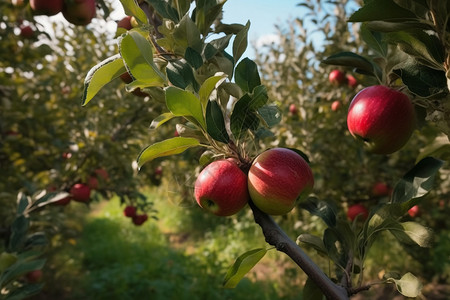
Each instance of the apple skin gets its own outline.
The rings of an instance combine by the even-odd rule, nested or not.
[[[408,210],[408,214],[413,218],[416,217],[420,215],[420,209],[418,205],[416,205],[412,207]]]
[[[30,27],[32,26],[27,25],[25,26],[21,26],[20,29],[20,36],[27,39],[31,39],[34,35],[34,30]]]
[[[57,14],[62,11],[64,2],[64,0],[30,0],[30,5],[32,10],[35,15],[43,15],[52,16]]]
[[[129,205],[125,207],[124,212],[124,216],[132,218],[136,216],[137,209],[136,208],[136,207]]]
[[[358,220],[362,220],[363,221],[367,219],[369,215],[369,212],[365,206],[361,204],[353,204],[355,205],[351,205],[348,209],[347,214],[348,219],[352,221],[358,216]]]
[[[372,188],[372,195],[376,197],[381,197],[388,196],[391,194],[392,190],[386,183],[382,182],[378,182],[374,184]]]
[[[358,86],[358,82],[355,77],[351,76],[353,75],[348,75],[346,76],[347,80],[347,83],[349,88],[353,89],[357,87]]]
[[[196,181],[194,193],[196,200],[200,207],[218,216],[230,216],[238,212],[248,203],[249,197],[247,182],[247,176],[233,161],[222,159],[213,162],[206,166],[200,173]]]
[[[347,83],[347,79],[344,72],[336,69],[331,71],[328,78],[330,83],[336,86],[339,86],[344,84]]]
[[[378,154],[390,154],[399,150],[407,143],[413,132],[415,127],[415,115],[414,108],[407,95],[403,93],[382,85],[376,85],[361,90],[353,99],[349,107],[347,118],[347,123],[349,131],[354,137],[358,137],[364,140],[369,151]]]
[[[36,283],[41,281],[42,277],[42,271],[40,270],[35,270],[33,271],[27,272],[25,276],[28,282],[32,283]]]
[[[332,111],[336,111],[340,109],[341,105],[341,102],[337,100],[333,102],[332,101],[331,107]]]
[[[298,109],[296,105],[295,104],[291,104],[289,107],[289,113],[293,115],[297,115],[298,113]]]
[[[141,214],[139,215],[134,215],[136,216],[132,217],[132,221],[136,226],[140,226],[141,225],[148,220],[148,218],[147,214]]]
[[[69,22],[75,25],[85,25],[89,24],[96,14],[96,5],[95,0],[73,0],[73,2],[65,1],[62,11],[64,18]]]
[[[78,183],[71,187],[70,192],[71,196],[74,201],[87,203],[90,199],[91,188],[87,185],[82,183]]]
[[[127,16],[123,18],[117,23],[118,28],[123,28],[127,30],[131,30],[133,27],[131,23],[131,16]]]
[[[255,205],[262,211],[271,215],[282,215],[288,213],[294,208],[296,201],[301,195],[310,193],[314,185],[314,179],[312,171],[307,162],[298,154],[292,150],[284,148],[273,148],[265,151],[256,157],[251,166],[248,175],[248,185],[250,197]]]

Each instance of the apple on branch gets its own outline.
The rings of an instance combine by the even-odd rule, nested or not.
[[[69,22],[75,25],[85,25],[89,24],[96,14],[96,4],[95,0],[74,0],[70,1],[66,0],[63,7],[62,12],[65,19]]]
[[[89,202],[90,198],[91,188],[87,185],[82,183],[78,183],[74,185],[73,185],[70,190],[71,197],[74,201],[86,203]]]
[[[336,86],[339,86],[347,83],[347,79],[345,73],[337,69],[331,71],[328,78],[330,83]]]
[[[64,0],[30,0],[30,6],[32,10],[35,15],[43,15],[52,16],[57,14],[62,11],[64,2]]]
[[[255,205],[262,211],[271,215],[280,215],[288,213],[294,208],[296,201],[300,196],[308,194],[313,188],[314,184],[314,179],[312,171],[310,167],[303,157],[294,151],[286,148],[273,148],[265,151],[256,157],[250,168],[248,175],[248,185],[250,197]]]
[[[369,212],[367,208],[363,205],[358,203],[350,206],[347,211],[347,216],[350,221],[352,221],[356,218],[358,217],[358,219],[363,221],[367,219],[369,215]]]

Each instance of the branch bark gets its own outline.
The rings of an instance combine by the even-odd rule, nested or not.
[[[291,258],[308,276],[321,290],[328,300],[348,300],[349,298],[345,288],[336,284],[323,272],[292,239],[290,239],[287,235],[271,217],[260,210],[250,201],[249,203],[254,215],[255,222],[261,227],[267,243],[275,247],[279,251],[283,252]]]

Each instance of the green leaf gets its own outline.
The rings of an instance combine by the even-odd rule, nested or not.
[[[194,11],[195,13],[195,22],[202,35],[206,36],[211,29],[211,26],[216,19],[222,11],[222,8],[226,0],[196,0],[196,7]]]
[[[166,68],[167,76],[169,80],[173,85],[182,89],[186,89],[191,86],[196,92],[198,89],[198,84],[195,78],[192,68],[189,64],[185,59],[181,59],[169,62]]]
[[[264,256],[268,251],[264,248],[258,248],[249,251],[239,256],[233,265],[229,269],[225,277],[223,284],[224,288],[232,288],[236,287],[239,282]]]
[[[179,18],[178,12],[175,8],[171,6],[169,1],[153,0],[147,0],[156,11],[164,18],[169,19],[173,21],[178,23],[180,20],[180,16]]]
[[[317,199],[319,198],[311,197],[305,201],[300,203],[298,206],[306,210],[310,213],[319,217],[330,227],[334,227],[336,224],[336,208],[330,203]]]
[[[188,91],[183,90],[176,87],[167,87],[165,91],[166,99],[166,105],[173,115],[178,116],[192,116],[203,129],[206,129],[206,125],[201,104],[199,99],[195,95]]]
[[[28,236],[25,242],[25,248],[31,248],[40,246],[41,247],[45,246],[49,243],[48,242],[47,238],[44,232],[36,232]]]
[[[443,161],[430,157],[426,157],[414,166],[411,170],[406,173],[403,177],[396,185],[393,192],[392,201],[394,203],[402,203],[408,201],[412,199],[421,197],[428,193],[433,187],[435,177],[440,168],[443,166]]]
[[[29,228],[29,219],[23,215],[20,215],[16,217],[11,226],[11,234],[9,242],[9,246],[8,248],[9,252],[18,252],[24,244],[24,243],[26,239],[26,235]]]
[[[320,288],[315,284],[313,280],[312,280],[308,277],[303,288],[303,299],[320,300],[324,300],[325,298]]]
[[[422,288],[422,284],[417,277],[416,277],[411,273],[408,272],[399,279],[392,278],[388,278],[388,282],[392,282],[395,283],[397,290],[403,295],[407,297],[411,297],[414,298],[418,296],[421,292]]]
[[[338,266],[345,267],[346,263],[348,259],[347,254],[345,250],[346,249],[342,244],[343,239],[337,231],[331,228],[327,228],[324,232],[323,239],[324,246],[327,252],[329,258]]]
[[[256,110],[262,107],[266,104],[268,100],[268,96],[266,86],[262,85],[259,85],[254,88],[252,93],[249,95],[253,98],[249,106],[251,109],[255,109]]]
[[[40,293],[45,284],[43,283],[37,283],[31,284],[29,283],[27,284],[19,287],[9,292],[4,300],[20,300],[28,298],[34,295],[36,295]]]
[[[52,193],[47,193],[35,201],[31,206],[31,208],[37,207],[41,207],[58,201],[70,195],[69,193],[65,192],[50,192]]]
[[[132,31],[128,31],[127,34],[121,37],[119,45],[119,51],[127,67],[129,72],[136,80],[132,83],[134,87],[138,87],[142,88],[156,86],[163,86],[166,81],[165,76],[157,67],[153,60],[153,52],[152,47],[148,40],[138,32]]]
[[[225,125],[222,109],[221,108],[217,101],[209,101],[206,110],[206,119],[207,131],[210,136],[214,139],[221,142],[225,143],[229,143],[229,137]]]
[[[23,192],[19,192],[17,198],[17,215],[22,215],[31,203],[31,199],[24,193]]]
[[[372,49],[377,52],[377,53],[383,57],[387,57],[387,48],[388,44],[383,40],[383,34],[379,33],[380,32],[372,31],[367,25],[367,23],[363,23],[361,26],[360,31],[361,36],[365,43]]]
[[[402,223],[398,223],[397,226],[392,226],[395,228],[389,228],[390,231],[400,242],[411,245],[412,244],[416,244],[422,247],[431,247],[433,237],[431,229],[425,227],[418,223],[414,222],[404,222]]]
[[[259,115],[263,120],[266,126],[270,128],[280,123],[282,116],[280,109],[275,105],[266,105],[258,109],[258,113]]]
[[[185,57],[186,61],[194,68],[197,69],[203,65],[203,59],[200,53],[199,53],[194,49],[190,47],[188,47],[186,48]]]
[[[322,238],[319,237],[311,234],[304,233],[304,234],[299,235],[296,241],[296,243],[300,246],[301,242],[302,243],[314,249],[320,254],[327,254],[327,250],[325,248]]]
[[[0,287],[3,287],[15,279],[31,271],[42,269],[47,259],[43,259],[27,260],[18,258],[20,259],[8,268],[1,274],[0,281]]]
[[[368,2],[351,16],[348,21],[351,22],[360,22],[380,20],[385,20],[401,22],[410,19],[417,19],[414,13],[397,5],[393,0],[377,0]]]
[[[106,59],[95,66],[89,71],[85,79],[84,84],[84,88],[82,102],[83,106],[87,104],[100,90],[104,86],[108,83],[127,71],[125,67],[122,59],[119,54],[118,54]]]
[[[138,5],[137,1],[133,0],[120,0],[124,9],[126,15],[133,16],[137,19],[139,23],[147,24],[147,17],[143,10]]]
[[[247,129],[256,130],[258,127],[260,122],[255,110],[251,109],[250,107],[252,99],[247,93],[243,97],[238,100],[234,106],[230,119],[230,127],[233,134],[238,140]]]
[[[369,75],[376,76],[381,79],[382,73],[378,66],[367,59],[359,55],[352,52],[340,52],[329,57],[322,62],[330,65],[337,65],[355,68]]]
[[[183,152],[188,149],[192,147],[199,146],[200,142],[194,138],[177,137],[169,139],[151,145],[142,150],[137,159],[138,167],[141,168],[143,164],[152,160],[156,158],[161,157],[178,154]]]
[[[245,92],[252,93],[253,89],[257,86],[261,85],[261,81],[259,76],[258,69],[256,63],[248,58],[244,58],[237,66],[235,72],[235,81],[238,86]]]
[[[434,140],[430,143],[420,150],[420,153],[417,158],[416,161],[417,162],[428,156],[435,157],[439,158],[445,161],[446,160],[450,160],[450,146],[449,141],[447,136],[441,135]]]
[[[414,29],[418,29],[433,30],[434,28],[428,24],[417,21],[405,21],[400,23],[398,22],[376,21],[371,21],[363,24],[369,29],[374,31],[383,32],[390,32],[407,30]]]
[[[227,75],[223,73],[217,73],[216,75],[209,78],[205,80],[200,88],[199,93],[200,102],[201,102],[203,108],[205,109],[212,91],[215,89],[225,81],[227,77]]]
[[[169,112],[168,113],[164,113],[160,115],[153,120],[152,121],[150,125],[150,129],[156,129],[163,124],[175,117],[175,115]]]
[[[250,26],[250,21],[247,21],[246,25],[237,33],[235,38],[233,42],[233,58],[235,62],[238,62],[241,57],[246,50],[248,45],[248,40],[247,42],[248,37],[248,33]]]

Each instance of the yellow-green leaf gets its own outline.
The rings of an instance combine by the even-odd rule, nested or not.
[[[224,288],[234,288],[247,273],[262,259],[267,252],[266,248],[258,248],[249,251],[245,253],[238,257],[233,265],[229,269],[225,277],[223,284]]]
[[[199,99],[195,95],[188,91],[183,90],[179,88],[171,86],[171,87],[166,88],[166,104],[169,110],[176,116],[193,117],[202,128],[206,130],[206,125],[201,104]]]

